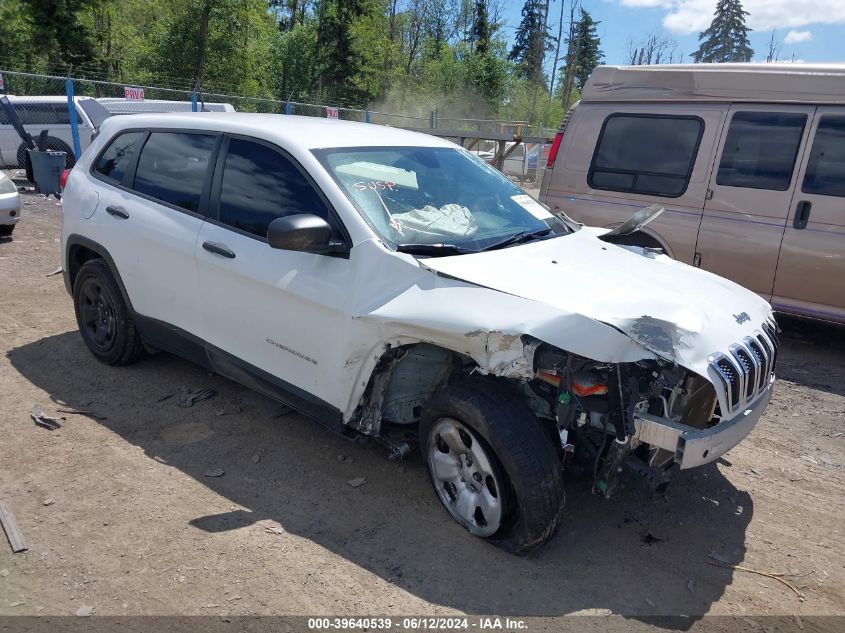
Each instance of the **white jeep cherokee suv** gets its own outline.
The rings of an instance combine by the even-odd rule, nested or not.
[[[672,470],[711,463],[741,440],[757,422],[770,399],[778,342],[770,305],[728,280],[674,261],[652,249],[614,244],[618,237],[553,214],[492,168],[457,145],[429,136],[380,126],[277,115],[203,113],[111,117],[71,173],[64,193],[63,268],[82,337],[95,357],[108,364],[130,363],[151,349],[170,351],[288,404],[340,433],[372,435],[402,454],[418,445],[444,508],[466,529],[515,553],[537,548],[554,534],[562,518],[562,462],[584,459],[596,492],[609,495],[621,473],[629,472],[661,488]]]

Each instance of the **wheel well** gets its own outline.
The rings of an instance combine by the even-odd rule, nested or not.
[[[380,358],[370,378],[360,404],[350,424],[365,434],[381,435],[383,423],[408,429],[416,427],[421,417],[423,409],[439,386],[446,382],[457,373],[467,373],[476,366],[475,362],[463,355],[436,345],[422,342],[388,348]]]
[[[94,259],[103,258],[100,254],[93,250],[85,246],[79,244],[75,244],[70,246],[68,254],[68,259],[67,264],[70,284],[70,288],[73,289],[75,279],[81,267],[87,262]]]

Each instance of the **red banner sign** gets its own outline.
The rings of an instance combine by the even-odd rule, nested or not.
[[[124,96],[125,100],[138,101],[144,101],[144,89],[139,87],[124,86]]]

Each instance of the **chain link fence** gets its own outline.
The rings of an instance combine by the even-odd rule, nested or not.
[[[20,72],[0,68],[0,95],[5,93],[16,117],[38,148],[66,152],[68,168],[88,146],[101,122],[109,116],[141,113],[206,111],[229,112],[257,112],[329,118],[398,127],[499,135],[503,134],[520,136],[529,132],[527,122],[496,120],[440,117],[435,109],[424,116],[270,98],[223,94],[194,90],[119,83],[104,80]],[[26,143],[15,130],[6,108],[0,107],[0,168],[24,169],[26,162]]]

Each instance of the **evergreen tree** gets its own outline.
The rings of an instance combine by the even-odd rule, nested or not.
[[[592,72],[603,60],[604,54],[600,47],[600,39],[597,33],[597,26],[600,22],[595,22],[589,12],[582,8],[580,10],[581,15],[571,32],[570,36],[566,38],[566,50],[571,52],[567,64],[561,71],[562,81],[564,84],[567,73],[571,73],[576,87],[579,91],[583,90],[584,85]]]
[[[516,62],[516,74],[520,77],[538,83],[544,83],[542,63],[549,36],[545,22],[545,12],[546,4],[541,0],[525,0],[522,12],[522,19],[516,32],[514,44],[508,56],[509,61]]]
[[[490,48],[490,29],[488,9],[486,0],[475,0],[472,34],[472,40],[475,46],[475,52],[479,54],[486,54]]]
[[[748,37],[750,30],[745,23],[745,17],[750,14],[743,9],[740,0],[718,0],[714,17],[709,28],[700,34],[699,38],[700,44],[699,48],[692,56],[695,63],[733,62],[750,62],[753,54]]]
[[[317,89],[323,95],[337,101],[344,101],[350,104],[364,105],[379,93],[378,76],[384,66],[383,61],[379,59],[382,53],[389,48],[389,42],[383,41],[387,36],[387,24],[380,0],[320,0],[317,10],[317,31],[315,57],[318,70]]]

